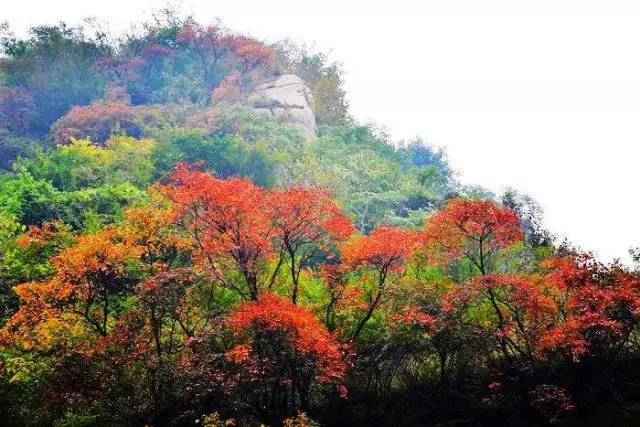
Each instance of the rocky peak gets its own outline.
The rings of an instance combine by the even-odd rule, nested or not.
[[[260,84],[252,91],[248,98],[248,104],[256,110],[269,114],[279,121],[285,123],[289,123],[299,128],[306,139],[313,139],[317,138],[315,115],[313,109],[313,100],[311,92],[308,86],[300,77],[290,74],[286,74]]]

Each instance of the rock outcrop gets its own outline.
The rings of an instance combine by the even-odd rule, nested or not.
[[[300,77],[290,74],[286,74],[258,85],[247,98],[248,104],[256,110],[269,114],[279,121],[285,123],[289,123],[299,128],[306,139],[313,139],[317,138],[315,115],[313,109],[313,101],[310,89]]]

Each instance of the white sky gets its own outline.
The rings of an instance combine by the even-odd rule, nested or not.
[[[217,17],[233,29],[271,42],[284,38],[315,45],[318,51],[331,51],[331,58],[343,63],[346,74],[346,88],[354,117],[383,124],[396,140],[420,135],[428,142],[445,147],[463,182],[483,185],[497,192],[510,185],[532,195],[544,206],[548,228],[608,260],[618,256],[627,261],[627,248],[640,244],[639,208],[636,181],[640,150],[640,2],[611,0],[443,1],[256,0],[186,0],[180,3],[182,10],[205,22]],[[7,20],[19,32],[31,25],[63,20],[77,24],[83,17],[94,16],[112,23],[113,29],[124,28],[148,16],[149,11],[167,4],[163,1],[143,0],[74,1],[70,0],[0,0],[0,21]]]

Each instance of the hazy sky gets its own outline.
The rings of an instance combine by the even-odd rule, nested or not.
[[[331,51],[330,57],[343,63],[350,106],[355,118],[384,125],[396,140],[420,135],[428,142],[445,147],[463,182],[483,185],[499,193],[504,186],[513,186],[533,196],[544,206],[548,228],[586,249],[596,251],[602,258],[626,257],[629,246],[640,245],[639,202],[636,183],[640,150],[640,2],[608,0],[463,1],[453,0],[434,1],[262,0],[186,0],[180,3],[182,10],[205,22],[219,16],[228,27],[270,41],[286,38],[315,45],[318,51]],[[146,17],[151,9],[163,6],[167,2],[147,0],[70,1],[0,0],[0,21],[8,20],[17,31],[32,25],[63,20],[76,23],[85,17],[94,16],[111,22],[116,30]]]

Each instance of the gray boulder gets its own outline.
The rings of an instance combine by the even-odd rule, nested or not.
[[[252,91],[247,100],[248,104],[256,110],[270,115],[280,122],[289,123],[300,129],[304,137],[308,139],[313,139],[317,138],[315,115],[313,109],[313,101],[310,89],[302,79],[295,75],[288,74],[260,84]]]

